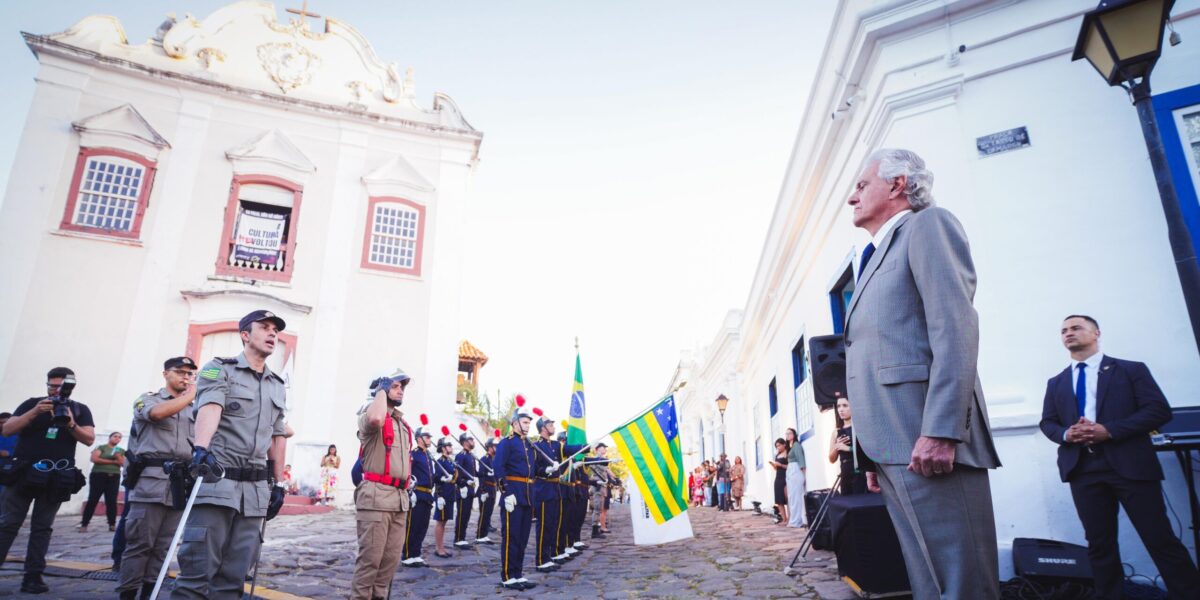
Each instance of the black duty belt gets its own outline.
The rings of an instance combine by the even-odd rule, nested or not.
[[[141,458],[136,461],[143,464],[147,467],[162,467],[165,463],[172,462],[185,462],[178,459],[166,458]]]
[[[269,477],[268,470],[262,467],[252,467],[248,468],[225,468],[224,473],[224,478],[234,481],[250,482],[267,481]]]

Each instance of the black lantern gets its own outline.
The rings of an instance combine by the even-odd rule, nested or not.
[[[1149,76],[1161,53],[1165,25],[1175,0],[1102,0],[1096,9],[1085,14],[1073,55],[1071,60],[1087,59],[1109,85],[1114,86]]]

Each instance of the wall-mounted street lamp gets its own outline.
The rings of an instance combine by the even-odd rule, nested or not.
[[[724,425],[724,415],[728,405],[729,400],[726,396],[722,394],[717,397],[716,402],[722,421],[722,425]]]
[[[1085,14],[1073,55],[1071,60],[1087,59],[1109,85],[1122,87],[1128,91],[1137,110],[1167,224],[1168,236],[1197,348],[1200,349],[1200,270],[1194,245],[1183,217],[1174,184],[1171,178],[1151,100],[1150,75],[1162,51],[1163,35],[1175,0],[1102,0],[1095,9]]]

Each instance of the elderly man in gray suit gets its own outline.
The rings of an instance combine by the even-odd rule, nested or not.
[[[916,599],[983,600],[998,598],[998,554],[988,470],[1000,465],[991,435],[977,365],[979,339],[977,314],[972,304],[976,278],[966,235],[959,221],[947,210],[933,206],[932,175],[921,158],[909,150],[882,149],[869,156],[849,200],[855,226],[866,229],[874,239],[863,251],[856,287],[846,315],[845,338],[848,386],[857,437],[865,453],[877,464],[870,485],[881,488],[904,554],[912,591]]]

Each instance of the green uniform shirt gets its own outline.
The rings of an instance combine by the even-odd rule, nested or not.
[[[154,407],[174,398],[165,387],[156,392],[143,394],[134,404],[134,431],[131,437],[130,446],[139,459],[161,458],[189,462],[191,458],[194,435],[194,415],[188,408],[158,421],[151,420],[150,413]],[[130,501],[160,503],[169,506],[173,504],[170,494],[169,478],[160,466],[147,467],[142,472],[134,489],[129,491]]]
[[[285,436],[286,389],[283,379],[265,366],[261,374],[252,370],[243,352],[235,358],[214,358],[199,371],[194,415],[205,405],[215,404],[222,408],[221,417],[208,449],[224,468],[266,468],[267,453],[273,438]],[[236,481],[224,478],[213,484],[205,484],[197,496],[197,503],[231,507],[246,517],[264,517],[271,496],[267,481]]]

